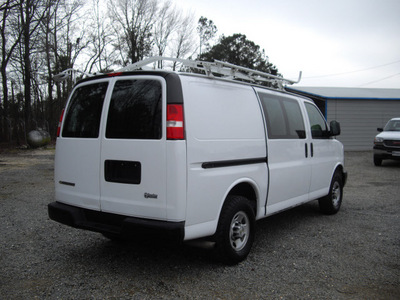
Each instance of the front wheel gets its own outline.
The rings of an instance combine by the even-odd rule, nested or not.
[[[342,202],[343,194],[343,181],[341,173],[338,170],[334,175],[331,182],[329,193],[328,195],[320,199],[319,200],[319,205],[320,209],[323,213],[328,214],[328,215],[337,213],[339,210]]]
[[[222,210],[216,234],[216,247],[221,259],[228,264],[234,264],[238,263],[246,258],[250,251],[254,240],[254,235],[255,215],[249,200],[241,196],[229,196]]]
[[[382,159],[377,156],[374,156],[374,165],[377,166],[381,166],[382,162]]]
[[[104,235],[103,236],[111,241],[121,243],[126,242],[127,240],[123,238],[120,234],[112,233],[106,233],[104,232],[100,234]]]

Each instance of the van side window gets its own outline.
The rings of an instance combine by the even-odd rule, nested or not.
[[[99,129],[102,109],[104,100],[108,85],[107,81],[99,83],[83,86],[76,89],[71,98],[64,124],[62,134],[63,137],[85,138],[98,138],[99,134]]]
[[[321,113],[317,107],[309,103],[305,103],[306,108],[308,115],[310,123],[312,138],[320,139],[323,138],[327,138],[329,137],[328,130],[325,120]]]
[[[296,101],[267,94],[259,93],[259,95],[267,124],[268,138],[273,139],[305,139],[305,127],[304,122],[299,104]]]
[[[106,132],[106,137],[112,139],[161,139],[162,135],[162,89],[161,82],[154,80],[120,80],[115,83],[109,108]]]

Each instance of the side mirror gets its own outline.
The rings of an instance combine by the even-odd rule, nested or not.
[[[379,132],[382,132],[383,130],[383,128],[377,128],[378,133]]]
[[[340,123],[334,120],[330,122],[330,136],[335,136],[340,135],[341,131],[340,127]]]

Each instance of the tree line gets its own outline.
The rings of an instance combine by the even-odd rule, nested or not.
[[[193,14],[185,12],[175,6],[171,0],[3,0],[0,6],[0,72],[1,76],[0,97],[0,143],[15,142],[19,145],[25,144],[26,134],[31,130],[40,128],[49,132],[53,138],[56,134],[58,119],[74,83],[70,80],[59,82],[54,81],[53,76],[67,69],[75,68],[87,73],[106,73],[151,56],[163,56],[209,60],[218,59],[272,73],[277,74],[277,68],[269,63],[264,51],[259,46],[248,40],[245,35],[237,34],[229,37],[221,36],[218,43],[211,45],[217,33],[217,27],[212,21],[202,16],[196,23]],[[158,68],[164,67],[160,61]],[[174,63],[172,70],[178,68]]]

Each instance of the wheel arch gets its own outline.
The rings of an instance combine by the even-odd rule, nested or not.
[[[220,210],[220,215],[224,206],[228,200],[230,195],[231,196],[240,196],[244,197],[249,200],[253,209],[254,215],[257,216],[258,205],[259,199],[259,194],[258,189],[256,183],[249,179],[245,180],[244,180],[237,182],[236,182],[230,187],[229,191],[225,196],[223,203]]]
[[[336,173],[337,172],[339,172],[341,174],[342,178],[342,183],[343,187],[345,186],[347,179],[347,172],[345,170],[343,165],[342,164],[338,164],[335,168],[332,174],[332,178],[331,176],[332,179],[333,177]]]

